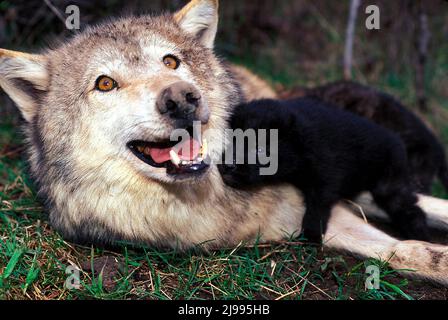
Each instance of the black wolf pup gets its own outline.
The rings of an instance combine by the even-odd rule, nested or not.
[[[352,81],[339,81],[314,88],[295,88],[280,95],[284,98],[295,98],[301,96],[313,97],[329,103],[334,107],[351,112],[376,123],[396,133],[403,141],[407,152],[409,171],[411,182],[419,193],[430,194],[435,177],[438,177],[443,186],[448,190],[448,167],[444,148],[441,142],[417,115],[395,98],[388,94]]]
[[[332,207],[339,201],[345,199],[353,199],[363,191],[371,192],[376,203],[387,212],[393,223],[406,239],[428,240],[428,233],[425,213],[416,205],[417,197],[410,181],[405,148],[399,137],[387,130],[369,121],[345,111],[338,110],[316,99],[303,98],[292,100],[261,100],[237,106],[230,120],[231,129],[278,130],[278,154],[269,154],[270,158],[278,159],[278,171],[272,175],[260,175],[260,169],[264,167],[257,159],[256,164],[247,164],[248,155],[255,152],[258,160],[261,153],[276,149],[270,143],[276,143],[268,138],[265,150],[257,141],[256,150],[244,149],[245,164],[225,164],[219,166],[223,180],[229,185],[236,188],[250,188],[261,184],[290,183],[300,189],[304,195],[306,204],[306,211],[303,221],[303,232],[308,241],[321,242],[326,230]],[[237,159],[236,151],[232,151],[233,160]]]

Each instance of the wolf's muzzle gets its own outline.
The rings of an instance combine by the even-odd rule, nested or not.
[[[209,108],[202,97],[200,91],[186,81],[179,81],[163,89],[158,98],[156,104],[160,113],[179,123],[190,123],[194,121],[201,121],[202,124],[207,124],[209,120],[210,116]]]

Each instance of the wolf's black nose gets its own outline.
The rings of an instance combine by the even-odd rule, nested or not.
[[[204,103],[200,93],[194,86],[184,81],[179,81],[163,89],[157,100],[156,104],[158,109],[161,114],[166,115],[175,120],[200,121],[205,124],[209,119],[208,107]]]

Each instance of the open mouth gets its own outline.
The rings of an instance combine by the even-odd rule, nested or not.
[[[186,141],[176,142],[168,141],[155,143],[138,140],[129,142],[128,147],[133,153],[138,158],[145,163],[156,168],[166,168],[167,174],[172,175],[200,174],[209,168],[208,162],[208,146],[206,140],[198,141],[191,136],[190,139]]]

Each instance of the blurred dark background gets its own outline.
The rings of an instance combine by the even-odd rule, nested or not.
[[[306,85],[311,86],[342,78],[343,70],[342,65],[346,30],[350,1],[310,0],[260,0],[254,1],[222,0],[220,6],[220,26],[217,41],[217,52],[232,61],[246,66],[266,79],[278,88]],[[415,107],[415,63],[416,59],[415,32],[418,20],[413,9],[419,0],[362,0],[356,30],[354,57],[354,78],[360,82],[378,87],[395,95],[411,107]],[[182,7],[188,0],[131,0],[127,1],[109,0],[0,0],[0,47],[12,49],[31,51],[46,47],[71,36],[73,32],[67,29],[56,11],[65,16],[65,8],[72,4],[78,5],[81,13],[81,30],[87,25],[97,23],[106,18],[130,14],[155,13],[165,10],[173,11]],[[427,0],[423,2],[428,18],[431,36],[425,75],[429,109],[428,118],[448,142],[448,115],[448,9],[448,0]],[[370,31],[364,26],[367,16],[364,12],[367,5],[378,5],[381,10],[381,30]],[[3,96],[0,109],[0,117],[13,113],[10,102]]]

